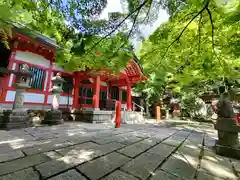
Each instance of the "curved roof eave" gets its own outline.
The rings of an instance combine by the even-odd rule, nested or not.
[[[143,75],[145,76],[143,70],[143,68],[139,62],[139,58],[134,54],[136,53],[133,53],[133,60],[136,62],[140,69]]]

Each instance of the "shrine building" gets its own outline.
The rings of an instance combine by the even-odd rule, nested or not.
[[[24,63],[25,64],[29,65],[32,76],[30,82],[30,88],[24,92],[24,106],[28,109],[50,109],[53,97],[49,90],[52,86],[51,79],[57,72],[61,72],[61,76],[67,82],[63,84],[63,91],[60,97],[60,107],[79,108],[83,108],[87,110],[113,110],[113,105],[117,99],[122,102],[122,107],[126,107],[127,110],[132,110],[132,101],[131,88],[134,84],[147,79],[144,75],[140,66],[138,63],[137,58],[130,59],[128,65],[117,75],[103,69],[99,70],[92,70],[85,72],[66,72],[63,68],[56,65],[54,61],[55,53],[58,47],[54,40],[51,39],[36,33],[33,38],[14,27],[13,34],[13,38],[9,40],[10,46],[10,50],[6,49],[4,45],[0,42],[1,67],[6,66],[11,70],[18,71]],[[15,77],[13,74],[1,77],[2,81],[0,101],[1,108],[6,109],[11,109],[14,101],[16,91],[13,85],[15,82]]]

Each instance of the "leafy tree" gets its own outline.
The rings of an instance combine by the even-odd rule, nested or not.
[[[55,39],[62,48],[57,52],[56,61],[65,67],[69,70],[106,67],[106,66],[118,69],[120,65],[124,65],[127,58],[132,57],[128,50],[132,48],[129,39],[141,36],[139,28],[141,24],[150,24],[159,16],[159,8],[163,8],[167,10],[170,16],[169,22],[161,25],[151,37],[143,43],[143,47],[140,53],[141,61],[147,73],[155,74],[157,80],[153,80],[149,85],[143,85],[147,88],[152,87],[153,83],[157,85],[155,86],[156,92],[164,91],[165,84],[169,83],[166,77],[169,73],[173,75],[172,79],[177,82],[173,86],[175,92],[179,92],[188,87],[191,83],[198,82],[220,81],[224,84],[226,79],[231,81],[237,72],[232,66],[238,66],[239,46],[239,1],[234,1],[230,3],[221,4],[225,0],[202,0],[198,1],[192,0],[121,0],[124,8],[124,13],[115,13],[109,14],[109,20],[103,20],[97,19],[107,4],[107,0],[96,0],[98,1],[56,0],[31,1],[25,0],[0,0],[0,15],[4,22],[16,22],[22,24],[31,29],[40,31],[42,33]]]
[[[159,76],[157,81],[148,80],[144,86],[139,87],[139,91],[149,91],[148,86],[153,87],[158,91],[164,92],[166,88],[162,88],[162,86],[172,89],[175,94],[181,94],[188,92],[200,93],[218,86],[224,86],[229,90],[226,84],[226,81],[233,83],[240,72],[234,68],[239,66],[239,42],[240,28],[239,18],[235,17],[239,15],[239,2],[237,1],[225,4],[220,4],[214,1],[187,1],[186,5],[182,6],[178,12],[173,13],[169,21],[159,27],[149,39],[142,44],[142,48],[139,54],[146,71],[153,75],[161,73],[166,75],[164,76]],[[167,77],[171,73],[171,82]],[[168,84],[173,81],[176,83]],[[155,95],[157,93],[151,93]]]
[[[36,30],[45,35],[54,38],[62,48],[57,51],[56,61],[61,65],[67,68],[67,70],[83,70],[87,68],[92,68],[94,64],[96,68],[100,67],[105,67],[106,64],[113,67],[118,67],[114,70],[117,70],[119,65],[125,64],[126,58],[131,59],[131,53],[125,48],[129,49],[130,44],[124,33],[112,33],[107,35],[103,41],[102,36],[114,27],[123,17],[123,15],[119,13],[112,13],[109,20],[92,20],[103,11],[106,5],[106,0],[92,1],[93,2],[85,1],[61,1],[57,0],[47,1],[39,1],[41,2],[34,1],[16,0],[18,1],[11,0],[13,1],[2,1],[3,9],[6,9],[7,18],[3,19],[4,22],[21,24],[29,29]],[[31,20],[25,23],[14,16],[18,11],[19,13],[22,8],[29,15],[31,15]],[[109,62],[104,63],[103,58],[109,59]],[[101,56],[97,57],[94,55],[101,52]],[[5,10],[1,12],[5,14]],[[16,6],[16,10],[13,8]],[[9,9],[11,9],[11,11],[7,11]],[[8,44],[6,40],[6,45]]]

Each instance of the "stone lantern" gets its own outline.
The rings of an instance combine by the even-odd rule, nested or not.
[[[214,126],[215,128],[218,132],[218,140],[217,140],[215,145],[216,151],[216,153],[221,155],[235,158],[240,159],[240,149],[238,133],[240,132],[240,126],[236,126],[236,121],[234,118],[234,112],[233,107],[230,101],[230,97],[229,93],[226,92],[222,94],[220,99],[217,105],[217,113],[218,117],[215,125]]]
[[[12,86],[16,88],[16,93],[14,102],[13,107],[13,111],[21,111],[23,107],[24,101],[24,92],[25,90],[30,88],[29,84],[31,75],[29,72],[29,66],[26,64],[25,63],[22,67],[20,72],[13,73],[16,75],[16,83]]]
[[[16,88],[16,92],[12,110],[4,111],[3,114],[4,114],[3,117],[4,119],[3,128],[7,129],[20,128],[24,128],[28,126],[27,117],[27,111],[23,108],[24,102],[24,93],[26,89],[30,88],[29,83],[30,79],[32,75],[29,71],[29,66],[26,64],[24,64],[21,68],[19,72],[12,72],[16,77],[16,83],[12,86]]]
[[[61,73],[57,73],[56,76],[53,77],[52,80],[53,87],[50,90],[50,91],[52,94],[52,102],[51,111],[48,112],[44,120],[44,123],[51,124],[63,124],[62,113],[59,109],[60,94],[63,90],[63,83],[66,81],[61,77]]]

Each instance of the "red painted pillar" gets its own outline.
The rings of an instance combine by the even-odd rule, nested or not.
[[[157,122],[159,120],[161,120],[161,110],[160,105],[156,105],[156,118]]]
[[[47,104],[49,94],[50,94],[49,90],[51,89],[51,83],[53,68],[53,59],[50,60],[50,65],[48,71],[48,78],[44,80],[47,81],[47,82],[46,88],[45,93],[46,91],[44,101],[44,105],[45,107],[48,103]]]
[[[5,102],[5,100],[7,93],[8,88],[11,74],[7,75],[3,76],[5,77],[1,77],[0,92],[1,90],[0,95],[0,102],[3,103]],[[13,62],[14,64],[13,60],[15,60],[16,52],[17,51],[13,49],[10,56],[8,61],[9,61],[8,65],[8,69],[13,70],[16,70],[17,67],[14,68],[16,69],[13,69]]]
[[[131,84],[128,84],[127,87],[127,110],[130,110],[128,111],[132,110],[132,101],[131,88]]]
[[[95,80],[95,93],[93,98],[94,102],[94,107],[95,109],[99,109],[99,105],[100,95],[100,75],[97,75],[96,79]]]
[[[74,108],[78,108],[79,106],[79,101],[78,103],[79,96],[79,92],[80,78],[77,77],[79,77],[77,73],[75,76],[74,83],[74,89],[73,102],[73,106]]]
[[[116,104],[116,115],[115,124],[115,128],[120,128],[121,116],[121,101],[117,101]]]

